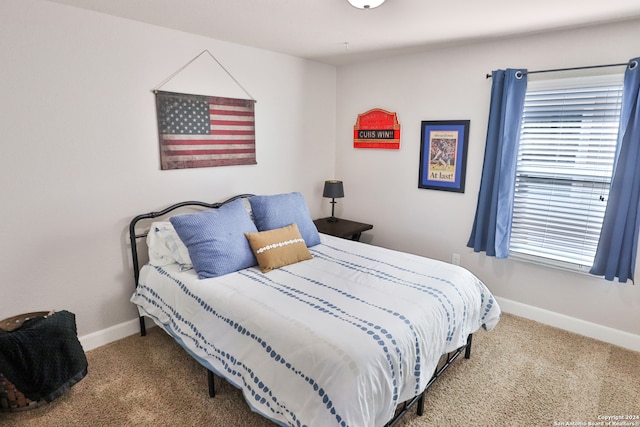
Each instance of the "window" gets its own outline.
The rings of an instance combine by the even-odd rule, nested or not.
[[[616,148],[622,93],[623,75],[529,82],[524,104],[517,164],[512,225],[510,240],[510,255],[573,270],[588,271],[592,264],[597,246],[608,197]]]

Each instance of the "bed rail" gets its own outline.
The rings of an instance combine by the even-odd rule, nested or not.
[[[459,356],[464,350],[464,358],[469,359],[471,354],[472,338],[472,334],[469,333],[466,344],[451,352],[443,355],[435,369],[434,374],[427,384],[424,390],[417,396],[399,405],[394,416],[384,427],[394,427],[400,419],[417,403],[417,408],[416,412],[418,416],[423,415],[424,409],[424,401],[426,393],[429,389],[436,381],[450,366]]]

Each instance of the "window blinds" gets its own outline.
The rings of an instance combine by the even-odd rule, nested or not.
[[[548,81],[530,82],[525,100],[518,156],[510,248],[511,254],[536,257],[538,261],[557,264],[574,269],[587,270],[592,265],[606,208],[615,154],[622,93],[622,75]]]

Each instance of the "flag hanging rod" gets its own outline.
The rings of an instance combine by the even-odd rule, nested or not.
[[[525,75],[530,74],[544,73],[551,72],[567,71],[576,70],[588,69],[599,68],[613,67],[622,66],[627,66],[629,63],[618,63],[614,64],[610,64],[596,65],[575,67],[552,69],[541,70],[529,71],[524,72]],[[487,73],[486,76],[487,80],[493,76],[489,73]]]

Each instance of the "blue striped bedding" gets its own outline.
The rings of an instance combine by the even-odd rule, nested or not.
[[[139,286],[131,299],[144,315],[151,317],[170,334],[198,361],[242,390],[246,400],[252,409],[282,426],[383,426],[393,415],[397,404],[416,396],[425,388],[442,354],[452,351],[465,344],[467,336],[481,327],[491,330],[500,319],[500,309],[492,294],[480,280],[464,268],[426,258],[321,234],[321,244],[309,248],[314,258],[262,274],[257,266],[216,278],[199,280],[193,270],[182,272],[177,264],[162,267],[144,266],[140,275]]]

